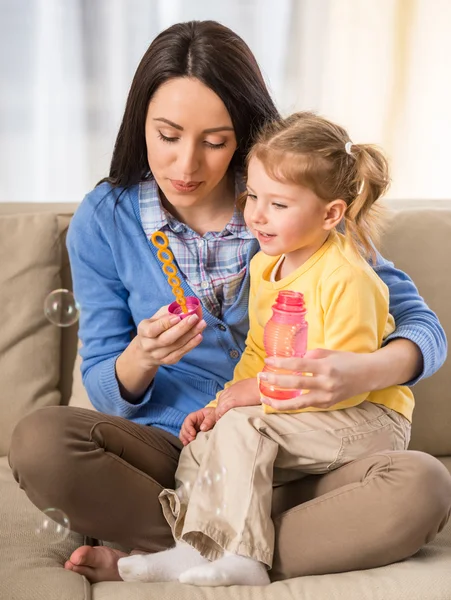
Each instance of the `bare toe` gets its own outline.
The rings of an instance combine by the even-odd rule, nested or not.
[[[105,546],[83,546],[76,549],[65,564],[65,569],[73,571],[86,577],[91,583],[95,583],[105,581],[121,581],[117,565],[119,558],[126,557],[127,554],[118,550]]]

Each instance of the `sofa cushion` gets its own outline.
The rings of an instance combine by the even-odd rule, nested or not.
[[[69,401],[69,406],[94,410],[96,410],[92,404],[89,398],[86,390],[83,384],[80,370],[82,361],[81,357],[78,352],[77,354],[74,365],[72,377],[73,384],[72,387],[72,394]]]
[[[383,239],[382,249],[385,256],[394,261],[396,266],[410,275],[428,304],[438,316],[447,334],[448,339],[451,339],[451,270],[449,264],[449,257],[451,253],[451,202],[432,205],[425,204],[419,207],[405,208],[394,213]],[[445,364],[434,376],[418,383],[413,389],[416,404],[413,416],[412,438],[410,448],[425,451],[438,456],[451,455],[451,369],[451,361],[449,357]]]
[[[61,364],[59,387],[61,394],[61,404],[67,404],[72,393],[72,376],[73,366],[77,352],[78,332],[78,323],[69,327],[63,328],[61,332],[62,336],[61,345]],[[64,289],[72,290],[72,283],[69,258],[66,246],[66,236],[68,228],[72,215],[58,213],[57,217],[62,250],[61,261],[61,284]]]
[[[5,455],[8,451],[12,430],[20,418],[29,412],[40,407],[60,404],[59,382],[61,330],[45,319],[43,307],[45,298],[52,290],[61,287],[60,270],[61,247],[56,215],[49,214],[36,214],[0,215],[0,313],[2,317],[0,344],[0,455]]]
[[[79,204],[72,203],[4,203],[0,202],[0,218],[2,215],[41,214],[56,215],[57,219],[58,233],[58,238],[61,242],[61,287],[67,289],[72,290],[72,284],[69,259],[65,244],[65,239],[68,227],[73,214]],[[62,329],[61,334],[61,367],[60,378],[58,387],[61,393],[61,404],[67,404],[71,395],[73,366],[77,350],[77,325]]]
[[[84,543],[84,538],[77,534],[72,533],[65,539],[52,544],[44,544],[36,534],[34,529],[42,523],[43,514],[33,506],[13,478],[6,457],[1,457],[0,464],[0,598],[7,600],[85,600],[90,598],[89,584],[86,579],[74,573],[63,569],[64,562],[76,548]]]

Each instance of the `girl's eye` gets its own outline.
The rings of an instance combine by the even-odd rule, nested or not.
[[[278,209],[283,209],[287,208],[287,206],[279,203],[273,203],[273,206]]]
[[[257,196],[256,195],[249,192],[246,192],[246,198],[249,199],[253,200],[257,200]]]
[[[165,142],[172,143],[176,142],[180,138],[174,137],[168,137],[164,135],[159,131],[158,133],[161,140]]]

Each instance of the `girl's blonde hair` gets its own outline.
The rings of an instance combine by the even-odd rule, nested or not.
[[[358,252],[374,259],[375,253],[373,244],[379,240],[382,211],[373,205],[387,190],[389,183],[388,163],[383,153],[374,145],[351,143],[347,132],[341,127],[311,112],[298,112],[285,119],[271,123],[262,130],[248,156],[248,161],[254,157],[262,162],[269,176],[279,181],[303,186],[312,190],[318,197],[327,202],[337,199],[343,199],[347,205],[344,217],[344,232],[349,238]]]

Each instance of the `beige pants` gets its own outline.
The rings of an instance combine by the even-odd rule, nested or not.
[[[273,486],[277,486],[310,474],[324,474],[356,459],[382,450],[406,450],[410,437],[410,422],[401,415],[385,407],[365,401],[359,406],[337,411],[290,414],[265,414],[260,407],[244,407],[230,410],[218,422],[212,431],[202,433],[182,451],[176,475],[176,491],[166,489],[159,495],[164,514],[171,528],[175,539],[188,542],[210,560],[216,560],[226,551],[250,557],[272,567],[275,536],[271,513]]]

